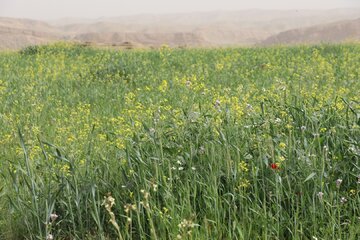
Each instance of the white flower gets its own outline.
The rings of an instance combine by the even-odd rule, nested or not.
[[[322,192],[318,192],[317,195],[320,200],[322,200],[324,193]]]
[[[214,106],[215,108],[219,108],[221,103],[220,100],[217,99],[215,102]]]
[[[340,188],[340,186],[343,180],[342,179],[338,179],[337,178],[336,183],[337,188]]]
[[[205,147],[204,146],[200,146],[199,150],[198,151],[200,155],[201,153],[201,155],[205,153]]]
[[[153,135],[155,134],[155,129],[154,128],[150,128],[149,131],[150,134]]]
[[[59,216],[55,213],[52,213],[51,215],[50,213],[50,218],[53,223]]]
[[[46,240],[53,240],[54,238],[52,234],[48,234],[46,237]]]

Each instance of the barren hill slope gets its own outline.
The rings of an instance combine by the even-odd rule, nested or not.
[[[43,44],[62,39],[62,33],[57,29],[51,26],[44,22],[27,19],[23,19],[3,18],[0,17],[0,49],[16,49],[31,45]]]
[[[79,39],[83,39],[86,35],[86,40],[90,42],[96,42],[100,39],[106,38],[106,42],[110,42],[113,35],[116,41],[116,34],[131,36],[139,40],[141,44],[147,45],[152,42],[147,38],[150,36],[157,38],[156,43],[162,42],[161,36],[165,37],[163,42],[173,46],[176,42],[168,42],[181,32],[188,37],[186,43],[180,41],[182,44],[199,46],[252,45],[262,41],[268,37],[277,33],[295,28],[312,26],[318,24],[329,23],[336,20],[352,19],[356,17],[360,17],[360,11],[355,9],[317,10],[267,10],[251,9],[253,10],[229,11],[223,11],[175,14],[153,15],[149,14],[108,18],[100,18],[93,22],[81,20],[77,23],[75,19],[66,20],[67,24],[55,23],[58,27],[72,38]],[[94,39],[90,38],[94,35]]]
[[[354,37],[349,32],[356,32],[356,22],[351,25],[350,20],[360,17],[360,9],[306,10],[266,10],[252,9],[237,11],[223,11],[154,15],[150,14],[116,17],[106,17],[94,19],[63,19],[48,22],[25,19],[0,18],[0,49],[12,48],[16,49],[31,45],[42,44],[54,41],[64,40],[69,41],[77,41],[103,45],[157,47],[163,44],[167,44],[174,47],[179,46],[250,46],[255,44],[282,41],[293,43],[311,40],[316,40],[316,36],[320,35],[331,41],[338,41],[343,38]],[[339,26],[328,25],[333,29],[327,30],[327,24],[336,21],[342,21]],[[322,41],[322,37],[317,37]],[[318,28],[319,24],[323,27]]]
[[[360,41],[360,17],[359,19],[343,21],[327,24],[314,26],[312,27],[296,29],[291,30],[282,32],[276,35],[269,37],[261,43],[267,45],[280,44],[288,44],[311,43],[338,43],[346,41]]]

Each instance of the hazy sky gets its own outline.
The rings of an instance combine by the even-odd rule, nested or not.
[[[53,19],[65,17],[94,18],[106,16],[116,16],[137,14],[146,13],[166,13],[189,12],[201,11],[224,10],[236,10],[253,8],[272,9],[307,9],[340,8],[360,8],[360,0],[0,0],[0,16],[29,18],[40,19]]]

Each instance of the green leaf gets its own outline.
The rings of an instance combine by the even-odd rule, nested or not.
[[[304,180],[304,183],[308,181],[313,178],[316,174],[317,173],[313,172]]]

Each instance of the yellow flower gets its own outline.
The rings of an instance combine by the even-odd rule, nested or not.
[[[60,169],[60,170],[63,174],[68,175],[70,174],[70,166],[68,164],[64,164]]]
[[[238,165],[238,169],[239,171],[248,172],[249,170],[246,162],[245,161],[241,161]]]
[[[239,189],[244,188],[248,188],[250,185],[250,181],[246,179],[241,179],[240,183],[239,184]]]
[[[320,131],[322,133],[326,132],[327,130],[327,128],[321,128]]]
[[[281,149],[285,149],[286,148],[286,144],[283,142],[282,141],[279,145],[279,146]]]
[[[165,80],[163,80],[161,84],[158,89],[160,90],[158,91],[165,92],[167,90],[168,86],[168,82]]]

